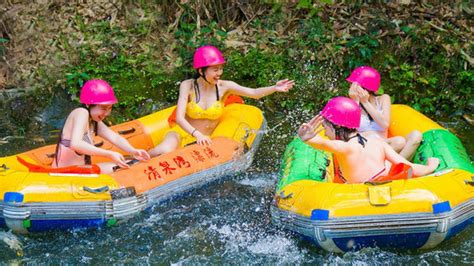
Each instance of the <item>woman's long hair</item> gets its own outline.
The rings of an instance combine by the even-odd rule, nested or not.
[[[352,133],[357,132],[357,129],[353,129],[337,125],[326,119],[325,120],[335,131],[335,135],[337,140],[340,140],[347,141],[351,138],[349,137]]]
[[[198,78],[203,77],[206,82],[207,82],[207,80],[205,76],[205,72],[208,67],[203,67],[201,68],[196,70],[196,74],[195,72],[193,79],[194,79],[194,86],[195,94],[196,98],[195,99],[196,103],[199,103],[200,99],[200,90],[197,81]],[[201,70],[203,74],[202,74],[198,71]]]

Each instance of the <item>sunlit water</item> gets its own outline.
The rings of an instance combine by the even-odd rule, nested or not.
[[[459,235],[432,250],[425,251],[365,249],[343,254],[330,253],[316,248],[310,243],[301,239],[296,235],[280,229],[271,222],[269,209],[278,175],[279,159],[285,147],[292,137],[295,129],[302,119],[301,112],[296,111],[286,114],[266,114],[269,123],[269,127],[252,166],[247,172],[234,175],[226,181],[204,187],[175,200],[157,205],[130,220],[109,228],[52,232],[22,236],[0,229],[0,261],[8,263],[46,263],[50,264],[69,263],[91,263],[95,264],[112,263],[159,263],[182,264],[207,263],[258,264],[266,263],[277,264],[298,264],[305,263],[328,264],[465,264],[474,265],[474,257],[472,250],[474,231],[473,226]],[[0,157],[26,149],[30,146],[39,146],[38,139],[45,138],[47,142],[55,142],[50,133],[51,129],[61,124],[59,118],[68,114],[46,109],[40,116],[40,121],[49,120],[48,124],[38,131],[37,138],[16,139],[10,138],[7,143],[0,145]],[[466,145],[472,136],[472,126],[459,119],[454,122],[448,122],[451,118],[441,118],[442,124],[459,134],[469,153],[473,154],[472,145]]]

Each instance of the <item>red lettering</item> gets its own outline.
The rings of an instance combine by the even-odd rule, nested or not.
[[[204,156],[201,155],[199,151],[195,150],[193,150],[192,155],[193,159],[198,162],[202,162],[206,160],[205,159]]]
[[[176,156],[173,160],[178,167],[181,168],[190,168],[191,166],[190,162],[186,160],[181,156]]]
[[[219,155],[213,150],[209,147],[206,147],[204,151],[205,155],[210,159],[219,157]]]
[[[151,180],[152,180],[152,178],[155,180],[157,180],[157,178],[161,178],[161,176],[157,170],[155,170],[157,169],[151,166],[147,166],[149,167],[146,169],[144,169],[144,173],[147,174],[148,179]]]
[[[162,167],[162,171],[166,173],[164,174],[172,174],[175,169],[176,171],[176,168],[172,168],[168,162],[164,161],[165,162],[161,162],[158,164]]]

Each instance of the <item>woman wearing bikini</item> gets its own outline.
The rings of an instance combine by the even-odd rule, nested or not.
[[[422,135],[419,131],[415,130],[409,133],[406,137],[400,136],[396,136],[388,137],[388,130],[390,123],[391,101],[389,94],[378,95],[378,91],[380,86],[380,75],[377,70],[369,66],[362,66],[355,69],[347,79],[351,84],[349,91],[349,97],[361,105],[362,111],[360,126],[358,130],[364,137],[371,138],[373,137],[382,139],[386,142],[396,151],[407,160],[411,160],[422,140]]]
[[[436,169],[439,164],[439,159],[435,158],[428,158],[427,165],[424,165],[411,163],[397,153],[382,138],[365,138],[359,133],[357,129],[360,125],[361,109],[357,103],[351,99],[344,97],[335,97],[328,102],[319,115],[315,116],[310,122],[302,124],[298,131],[299,137],[305,142],[315,148],[326,151],[331,152],[337,160],[339,166],[338,170],[341,178],[344,183],[362,183],[374,180],[387,174],[388,170],[385,166],[387,161],[394,165],[401,163],[408,165],[413,169],[413,176],[423,176],[431,173]],[[317,134],[324,128],[325,134],[329,139],[325,139]]]
[[[228,95],[233,94],[258,99],[276,92],[286,92],[293,87],[294,81],[286,79],[279,81],[273,86],[265,87],[254,89],[242,86],[234,82],[220,79],[223,73],[225,61],[220,51],[215,46],[202,46],[195,51],[193,61],[193,66],[196,71],[195,78],[182,81],[180,85],[178,102],[176,112],[176,118],[177,126],[173,127],[166,135],[163,141],[148,152],[152,157],[172,151],[182,146],[184,138],[194,138],[199,145],[208,145],[212,142],[210,136],[218,124],[223,113],[224,106],[223,101]]]

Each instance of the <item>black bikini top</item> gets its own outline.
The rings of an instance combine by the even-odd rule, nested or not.
[[[365,146],[366,141],[367,143],[367,139],[362,136],[358,133],[357,134],[347,139],[347,141],[348,141],[353,138],[358,137],[358,141],[360,145],[361,144],[364,148]]]

